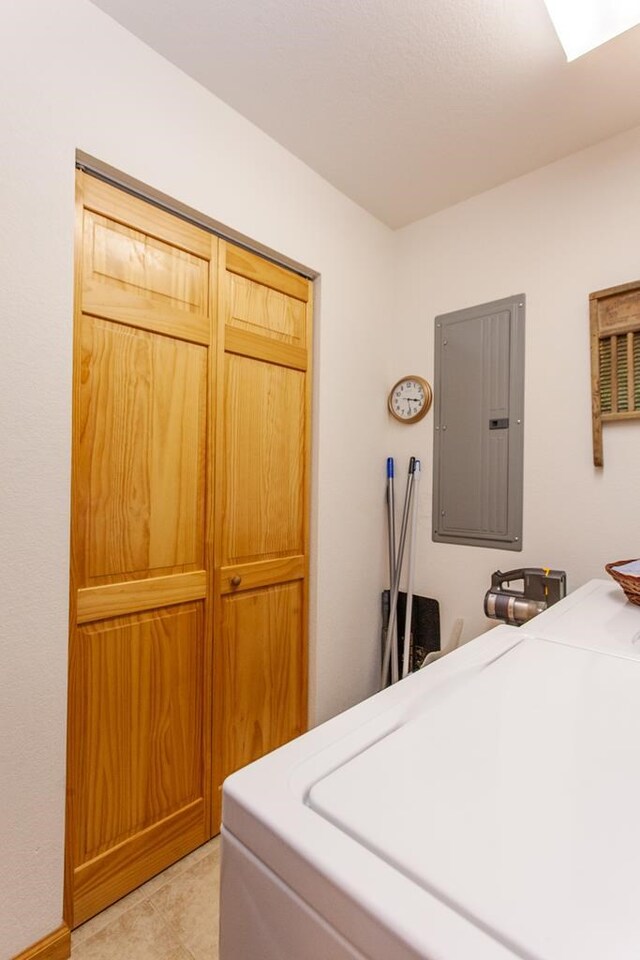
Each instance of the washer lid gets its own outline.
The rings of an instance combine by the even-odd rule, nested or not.
[[[405,724],[314,784],[306,799],[310,807],[412,881],[441,899],[521,956],[541,960],[623,960],[640,954],[640,664],[530,637],[431,710]]]

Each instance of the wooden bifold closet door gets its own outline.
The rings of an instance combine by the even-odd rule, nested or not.
[[[76,291],[75,298],[68,764],[65,916],[71,927],[79,924],[209,838],[218,831],[220,784],[227,773],[302,731],[306,721],[309,410],[308,343],[310,325],[309,282],[219,240],[209,232],[82,172],[77,175]]]
[[[309,515],[311,289],[308,281],[253,254],[221,241],[219,258],[218,401],[216,432],[216,476],[215,669],[216,683],[215,712],[216,749],[214,764],[216,782],[220,785],[227,775],[303,732],[307,723],[307,654]],[[214,799],[215,821],[220,817],[219,789]]]

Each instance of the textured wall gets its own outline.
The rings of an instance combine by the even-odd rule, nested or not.
[[[77,147],[322,274],[317,311],[311,687],[312,715],[321,720],[371,693],[377,676],[378,595],[384,555],[380,510],[380,438],[388,428],[384,405],[388,362],[382,332],[390,310],[392,234],[275,143],[84,0],[16,0],[3,5],[0,66],[1,209],[0,306],[3,326],[0,353],[0,528],[2,569],[0,607],[0,731],[0,957],[4,960],[55,928],[61,920],[64,815],[72,305],[74,160]]]
[[[414,224],[397,234],[398,274],[397,300],[405,365],[414,366],[413,356],[419,348],[420,366],[433,376],[434,316],[522,292],[526,292],[524,503],[523,551],[519,553],[439,544],[431,542],[431,464],[433,417],[415,429],[417,443],[427,459],[420,506],[420,536],[417,588],[441,601],[445,639],[455,618],[464,617],[466,639],[487,627],[481,605],[492,571],[526,565],[548,565],[567,570],[570,590],[593,577],[605,577],[604,563],[640,553],[640,422],[604,425],[604,469],[595,469],[592,462],[588,293],[639,278],[638,227],[640,220],[640,129],[636,129]]]

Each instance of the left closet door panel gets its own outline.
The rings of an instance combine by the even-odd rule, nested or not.
[[[209,389],[217,238],[88,175],[78,173],[73,458],[66,914],[74,927],[209,838],[211,815],[211,635],[212,519],[207,494],[211,487]]]

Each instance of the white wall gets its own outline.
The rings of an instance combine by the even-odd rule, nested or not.
[[[314,511],[314,545],[311,687],[313,717],[323,719],[372,692],[377,675],[378,598],[384,553],[380,508],[383,468],[378,454],[388,425],[384,407],[388,363],[382,334],[391,303],[391,233],[258,130],[83,0],[6,0],[0,16],[0,133],[1,169],[0,292],[2,343],[0,350],[0,531],[2,560],[0,654],[0,958],[10,957],[60,924],[62,899],[66,691],[74,161],[76,147],[321,273],[321,304],[317,314]]]
[[[434,316],[522,292],[526,294],[524,506],[523,549],[522,553],[432,543],[431,538],[431,481],[433,416],[414,430],[411,446],[421,448],[427,462],[421,496],[418,592],[440,599],[445,641],[455,618],[464,617],[467,640],[487,627],[481,605],[493,570],[526,565],[547,565],[567,570],[570,590],[593,577],[606,577],[602,566],[611,560],[637,556],[640,551],[640,422],[604,425],[604,469],[595,469],[592,460],[588,293],[640,278],[640,129],[636,129],[421,221],[398,233],[397,329],[405,366],[433,375]],[[399,448],[409,452],[407,438]]]

